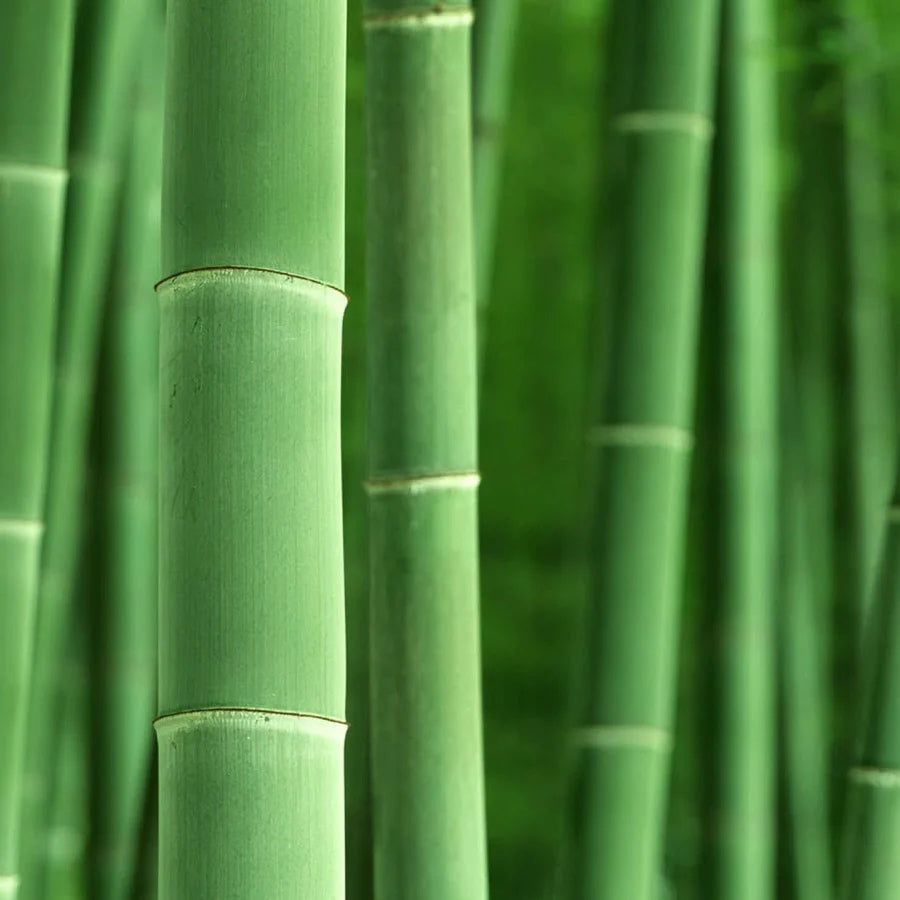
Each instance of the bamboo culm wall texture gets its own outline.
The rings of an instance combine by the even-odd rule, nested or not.
[[[117,246],[104,334],[99,377],[97,511],[99,538],[99,578],[92,611],[92,740],[90,897],[100,900],[127,900],[132,883],[153,739],[151,724],[156,704],[157,541],[158,375],[157,304],[153,288],[160,271],[160,209],[162,149],[164,26],[162,12],[155,10],[144,35],[142,71],[135,97],[132,130],[121,201]]]
[[[173,0],[168,5],[162,232],[164,280],[160,284],[160,446],[159,791],[159,900],[247,898],[342,900],[344,894],[343,723],[346,688],[340,466],[340,366],[344,232],[345,3],[314,0],[230,0],[215,4]]]
[[[38,612],[28,726],[25,806],[23,820],[23,859],[28,897],[41,897],[40,874],[46,849],[45,824],[49,811],[48,786],[56,752],[55,727],[59,709],[58,676],[70,621],[83,521],[87,452],[100,324],[111,249],[119,169],[136,67],[138,43],[149,0],[84,0],[78,4],[72,90],[73,101],[69,137],[70,180],[65,216],[65,237],[56,341],[49,470],[46,499],[47,534],[42,549]]]
[[[675,664],[693,408],[695,356],[711,123],[710,114],[719,4],[713,0],[674,5],[647,1],[634,4],[633,71],[618,100],[610,135],[621,158],[618,251],[612,279],[611,337],[599,414],[587,437],[596,454],[599,476],[594,503],[586,688],[579,726],[573,734],[577,770],[571,895],[583,898],[625,897],[646,900],[657,890],[674,702]]]
[[[368,360],[368,475],[371,595],[371,705],[375,895],[380,900],[485,900],[487,893],[478,616],[476,317],[473,248],[469,37],[472,13],[466,6],[372,0],[366,5],[368,188],[367,218]]]
[[[4,5],[3,26],[0,30],[0,82],[3,86],[3,100],[0,104],[0,354],[5,374],[0,385],[0,422],[7,439],[0,443],[0,722],[0,899],[9,900],[17,895],[19,880],[19,829],[32,641],[38,591],[39,558],[44,527],[44,499],[53,373],[53,347],[67,177],[65,156],[74,4],[73,0],[14,0]]]
[[[703,443],[698,444],[698,463],[712,475],[711,503],[706,516],[710,536],[704,556],[711,637],[708,679],[713,700],[711,717],[715,722],[707,780],[707,896],[727,900],[769,900],[775,889],[776,779],[775,599],[778,586],[778,401],[779,397],[778,232],[778,158],[774,17],[772,0],[722,0],[719,117],[715,145],[709,286],[703,338],[712,366],[701,388],[711,396]]]

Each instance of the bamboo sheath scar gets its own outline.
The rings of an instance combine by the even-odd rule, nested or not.
[[[368,492],[370,537],[372,753],[375,895],[380,900],[485,900],[487,893],[478,620],[475,279],[473,253],[469,39],[472,12],[465,6],[373,1],[366,6],[368,190],[367,216],[368,354]]]
[[[604,740],[577,740],[570,897],[650,899],[657,892],[674,702],[675,665],[693,411],[695,355],[711,122],[710,115],[718,13],[717,0],[675,4],[623,0],[621,40],[629,52],[616,54],[624,66],[611,113],[610,149],[617,202],[606,367],[597,418],[588,435],[598,469],[591,543],[591,599],[587,631],[587,666],[578,734],[604,735]]]
[[[53,372],[53,346],[67,179],[65,159],[74,3],[69,0],[12,0],[4,4],[0,43],[0,82],[3,92],[0,108],[0,363],[4,375],[0,380],[0,722],[0,899],[16,898],[20,880],[20,804],[22,799],[26,719],[44,515],[44,500]]]
[[[160,441],[159,796],[159,895],[162,900],[247,898],[342,900],[344,893],[343,765],[345,670],[340,464],[340,367],[344,226],[345,5],[317,0],[229,0],[216,4],[174,0],[169,4],[162,226],[164,279],[157,287],[160,309]]]

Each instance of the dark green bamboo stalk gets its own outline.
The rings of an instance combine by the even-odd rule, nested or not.
[[[776,707],[774,602],[777,590],[778,274],[777,152],[773,11],[771,0],[723,0],[722,47],[719,108],[721,128],[717,137],[712,228],[712,276],[704,336],[713,365],[702,389],[711,393],[710,421],[698,450],[712,473],[711,502],[705,516],[710,535],[703,561],[711,626],[711,671],[707,671],[713,702],[715,759],[709,760],[707,822],[709,838],[706,895],[734,900],[766,900],[774,895]]]
[[[97,899],[126,900],[131,889],[152,743],[152,723],[156,702],[157,536],[157,459],[158,315],[153,288],[160,270],[160,202],[162,157],[163,17],[161,10],[151,17],[144,41],[142,71],[135,102],[128,163],[122,195],[117,254],[104,333],[100,372],[97,508],[100,548],[100,578],[93,608],[92,684],[92,818],[90,896]]]
[[[613,304],[608,369],[598,418],[588,437],[598,456],[599,479],[596,492],[591,559],[592,582],[587,690],[579,728],[573,733],[578,755],[577,810],[574,844],[573,895],[584,898],[650,898],[657,887],[673,713],[680,577],[684,547],[701,256],[708,173],[708,151],[718,3],[711,0],[674,5],[644,0],[636,4],[632,78],[611,126],[622,159],[621,205],[611,212],[620,221],[620,248],[612,280]]]
[[[483,310],[489,298],[494,251],[502,165],[503,138],[511,89],[516,27],[519,11],[519,0],[478,0],[476,7],[477,16],[474,31],[473,129],[474,151],[473,155],[476,291],[481,321],[484,317]]]
[[[137,48],[148,0],[84,0],[78,4],[69,147],[70,183],[66,208],[65,243],[61,281],[47,498],[47,532],[41,555],[40,590],[29,718],[23,859],[27,879],[36,884],[48,804],[47,780],[54,768],[57,670],[64,652],[79,553],[86,477],[86,460],[101,309],[105,292],[121,152],[136,67]]]
[[[868,714],[856,763],[849,773],[849,793],[842,851],[841,896],[845,900],[885,900],[896,897],[900,876],[900,856],[897,852],[897,842],[900,835],[900,483],[898,479],[887,515],[887,529],[878,584],[867,636],[866,655],[872,662]]]
[[[845,0],[847,54],[844,69],[845,108],[844,112],[849,280],[848,314],[855,441],[851,453],[855,494],[853,519],[856,542],[856,578],[850,586],[859,607],[859,629],[863,629],[883,533],[883,510],[889,499],[896,444],[895,387],[895,358],[887,282],[887,251],[886,214],[884,202],[885,170],[881,149],[883,123],[879,79],[880,52],[875,6],[872,0]]]
[[[790,834],[790,895],[801,900],[814,897],[829,900],[833,895],[833,871],[829,824],[828,721],[828,693],[822,639],[822,614],[814,588],[809,540],[809,505],[807,501],[805,474],[799,465],[799,444],[794,414],[786,427],[782,457],[782,517],[780,673],[786,802]],[[792,413],[798,407],[795,400],[788,405]]]
[[[26,715],[41,544],[44,527],[44,498],[53,372],[53,343],[66,188],[65,145],[69,98],[73,0],[11,0],[4,5],[0,30],[0,205],[0,355],[6,375],[0,389],[0,535],[0,722],[0,899],[15,898],[19,881],[19,816],[22,794]]]
[[[473,252],[469,36],[472,13],[467,6],[393,0],[369,0],[366,7],[368,176],[367,278],[369,311],[369,466],[373,816],[376,898],[387,900],[480,900],[487,897],[478,617],[476,337]]]
[[[160,658],[158,738],[160,782],[160,900],[247,898],[340,900],[344,894],[343,762],[345,682],[340,466],[340,376],[344,219],[345,3],[317,0],[230,0],[215,4],[174,0],[168,6],[167,81],[162,223],[164,280],[160,285]]]

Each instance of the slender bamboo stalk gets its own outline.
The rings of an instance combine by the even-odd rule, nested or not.
[[[164,280],[160,285],[160,665],[158,736],[160,780],[160,898],[343,898],[344,892],[343,763],[345,680],[340,467],[340,375],[344,210],[345,3],[314,0],[230,0],[216,4],[174,0],[168,6],[167,82],[162,223]]]
[[[622,204],[614,212],[621,222],[621,248],[613,276],[612,337],[597,424],[588,433],[599,462],[591,558],[592,584],[586,700],[574,738],[579,759],[574,844],[573,895],[585,898],[625,897],[646,900],[657,887],[673,714],[679,590],[684,546],[701,257],[718,3],[710,0],[674,5],[644,0],[635,8],[634,71],[621,111],[612,122],[613,140],[622,143]]]
[[[49,471],[46,501],[48,527],[41,555],[40,589],[28,729],[23,861],[27,877],[37,885],[44,825],[49,810],[47,784],[54,767],[58,672],[70,619],[83,519],[87,450],[102,303],[105,293],[121,153],[134,78],[138,43],[148,0],[83,0],[78,4],[69,149],[70,183],[66,208],[65,247],[61,280]]]
[[[504,132],[511,88],[516,26],[519,13],[519,0],[477,0],[474,34],[473,129],[474,149],[473,153],[476,291],[479,310],[479,324],[483,325],[484,309],[489,297],[496,233]],[[478,339],[483,345],[483,335]]]
[[[89,892],[86,863],[89,834],[89,794],[88,758],[91,747],[89,728],[89,697],[86,628],[80,622],[70,636],[65,665],[59,667],[61,706],[57,735],[60,745],[50,791],[50,811],[47,822],[46,870],[41,883],[41,900],[91,900],[94,895]],[[36,895],[29,884],[29,895]]]
[[[884,196],[885,169],[880,146],[883,122],[880,99],[878,30],[873,0],[845,0],[847,54],[844,69],[844,112],[847,215],[849,251],[849,289],[848,306],[854,442],[851,453],[854,488],[853,520],[856,543],[856,579],[850,586],[858,605],[861,640],[883,535],[883,510],[889,499],[896,444],[895,387],[895,355],[887,283],[887,238]]]
[[[899,477],[887,515],[887,529],[881,570],[867,638],[867,657],[873,661],[872,667],[867,720],[855,766],[849,771],[849,791],[842,852],[841,897],[847,900],[885,900],[895,897],[900,879],[900,856],[895,850],[900,833],[900,659],[900,481]]]
[[[476,333],[472,233],[469,35],[472,13],[467,6],[393,0],[369,0],[366,7],[368,164],[369,444],[368,492],[370,517],[372,749],[375,894],[381,900],[483,900],[487,895],[478,616]]]
[[[144,58],[136,98],[118,234],[117,260],[113,275],[101,355],[100,376],[97,506],[100,548],[100,577],[93,610],[92,685],[92,783],[91,898],[125,900],[131,888],[153,735],[151,725],[156,703],[157,525],[158,315],[153,286],[159,276],[164,24],[162,9],[150,17],[143,50]]]
[[[821,632],[822,619],[814,589],[809,538],[809,505],[807,501],[805,474],[799,464],[799,443],[796,425],[797,400],[791,399],[786,405],[791,414],[783,416],[782,474],[782,515],[781,602],[780,677],[784,758],[784,777],[791,857],[788,896],[829,900],[833,895],[833,869],[829,826],[828,691]]]
[[[777,591],[778,279],[777,153],[773,10],[771,0],[723,0],[719,130],[715,149],[712,260],[713,275],[703,339],[709,341],[713,370],[701,388],[711,394],[709,427],[703,428],[697,456],[707,457],[712,472],[711,503],[705,515],[710,535],[704,560],[712,632],[711,689],[715,727],[715,757],[709,770],[707,896],[764,900],[774,893],[776,716],[774,599]]]
[[[137,860],[134,872],[134,879],[129,897],[133,900],[156,900],[158,876],[158,798],[157,753],[154,747],[149,775],[146,782],[142,810],[140,831],[137,843]]]
[[[4,90],[0,106],[0,357],[7,375],[0,386],[0,420],[4,437],[0,442],[0,716],[0,864],[0,898],[15,898],[19,879],[19,815],[22,796],[26,714],[40,554],[44,517],[44,498],[53,370],[53,342],[67,175],[64,167],[74,3],[70,0],[12,0],[4,5],[0,35],[0,82]]]

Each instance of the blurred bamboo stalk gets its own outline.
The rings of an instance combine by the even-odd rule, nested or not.
[[[158,365],[158,316],[154,285],[160,275],[160,201],[162,170],[164,23],[162,10],[153,10],[143,37],[143,59],[136,92],[121,202],[115,262],[103,337],[99,376],[97,507],[99,550],[99,579],[92,609],[92,746],[90,896],[96,900],[127,900],[133,881],[153,737],[152,724],[156,700]]]
[[[897,841],[900,836],[900,482],[898,478],[887,514],[887,530],[879,579],[867,634],[866,655],[871,662],[866,719],[855,764],[849,771],[849,795],[843,829],[844,840],[841,862],[841,897],[845,900],[888,900],[896,897],[900,878],[900,856],[897,852]]]
[[[645,900],[657,890],[675,694],[677,639],[694,398],[694,370],[707,185],[718,2],[702,0],[676,6],[647,0],[634,4],[633,67],[611,126],[621,159],[621,204],[612,212],[620,221],[620,247],[613,274],[608,368],[596,424],[588,434],[599,464],[591,549],[591,609],[587,637],[589,645],[585,703],[574,739],[578,756],[577,809],[574,840],[573,896],[584,898],[626,897]]]
[[[138,56],[137,48],[149,0],[82,0],[78,2],[68,151],[70,173],[56,343],[56,363],[46,504],[47,530],[42,552],[40,582],[27,739],[26,793],[23,823],[23,863],[28,897],[40,898],[46,822],[49,811],[48,783],[56,762],[55,724],[59,713],[58,670],[71,620],[72,599],[82,535],[87,451],[91,417],[100,324],[111,250],[120,168]]]
[[[22,801],[25,739],[40,558],[45,519],[44,502],[53,374],[53,348],[67,178],[65,158],[74,0],[12,0],[4,4],[0,29],[0,355],[5,375],[0,381],[0,585],[0,769],[0,899],[16,898],[20,877],[20,805]]]
[[[479,344],[483,352],[485,308],[489,300],[494,259],[504,144],[504,135],[512,83],[516,28],[520,0],[477,0],[473,37],[473,155],[476,291],[478,310]]]
[[[709,427],[703,429],[698,455],[706,459],[711,478],[710,507],[704,512],[709,535],[704,564],[711,627],[709,684],[713,698],[713,734],[707,813],[709,839],[706,896],[726,900],[767,900],[775,895],[774,862],[776,839],[776,777],[775,598],[777,590],[778,402],[778,157],[774,17],[772,0],[723,0],[719,118],[715,147],[713,213],[710,225],[713,273],[704,332],[713,364],[700,390],[711,392]]]

